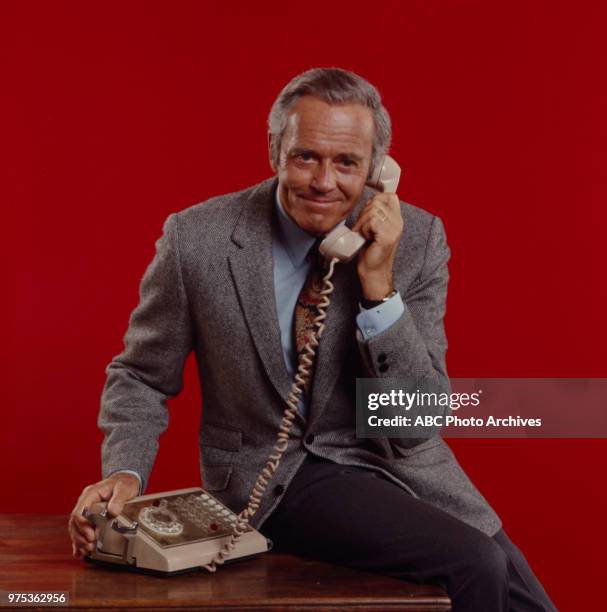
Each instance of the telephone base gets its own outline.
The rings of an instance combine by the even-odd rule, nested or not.
[[[176,576],[200,572],[209,573],[203,568],[197,566],[174,571],[167,571],[157,570],[129,565],[124,565],[96,559],[88,555],[83,559],[89,564],[113,571],[120,572],[128,572],[168,578]],[[232,559],[226,559],[223,565],[227,566],[244,561],[253,560],[261,557],[263,553],[257,553],[246,556],[239,557]],[[272,547],[272,543],[268,539],[268,552]]]
[[[195,571],[209,564],[229,541],[238,516],[201,488],[189,488],[137,497],[126,503],[121,514],[114,519],[108,515],[104,504],[95,504],[90,510],[85,508],[82,514],[96,527],[97,545],[86,559],[104,566],[111,566],[132,571],[144,571],[158,575],[175,575],[185,572]],[[245,525],[244,530],[225,562],[225,564],[245,558],[253,558],[270,549],[272,544],[265,536],[249,525]]]

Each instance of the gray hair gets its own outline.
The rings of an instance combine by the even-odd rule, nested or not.
[[[381,101],[381,97],[377,89],[367,81],[355,73],[337,68],[313,68],[295,77],[285,86],[276,99],[269,113],[268,122],[270,137],[270,152],[273,165],[279,167],[281,143],[289,111],[301,97],[308,95],[316,97],[330,104],[354,102],[369,108],[373,114],[375,127],[370,174],[388,150],[391,142],[391,121],[388,113]]]

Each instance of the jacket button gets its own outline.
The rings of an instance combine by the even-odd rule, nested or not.
[[[316,437],[312,434],[309,434],[306,438],[305,440],[307,444],[312,444],[315,438]]]
[[[274,489],[274,494],[277,496],[279,496],[283,494],[284,492],[284,486],[282,485],[277,485]]]
[[[382,353],[377,358],[379,363],[381,363],[385,362],[387,358],[386,354]]]
[[[379,367],[379,371],[383,373],[384,372],[385,372],[389,369],[389,365],[385,363],[384,363]]]

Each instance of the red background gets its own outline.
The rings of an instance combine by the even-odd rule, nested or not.
[[[598,2],[387,1],[361,4],[308,1],[304,3],[156,2],[2,2],[1,33],[3,174],[2,255],[11,292],[2,305],[7,323],[2,352],[4,425],[0,455],[2,512],[69,512],[82,486],[99,478],[101,436],[95,425],[105,365],[119,352],[129,313],[137,303],[137,286],[168,214],[214,195],[239,189],[269,176],[264,119],[282,84],[300,71],[316,65],[336,65],[355,70],[378,86],[394,121],[393,154],[405,170],[400,197],[443,217],[453,252],[447,323],[451,376],[536,377],[604,377],[606,280],[607,112],[605,17]],[[451,443],[463,465],[503,519],[510,536],[520,546],[559,607],[577,611],[591,606],[582,600],[604,581],[605,440],[458,440]],[[198,484],[197,445],[198,390],[192,361],[187,365],[185,393],[172,403],[170,431],[164,436],[150,487],[151,491]]]

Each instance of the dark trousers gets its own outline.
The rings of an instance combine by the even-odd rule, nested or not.
[[[309,456],[294,478],[276,510],[260,530],[274,542],[277,548],[343,565],[420,583],[434,583],[442,586],[450,596],[454,611],[476,612],[529,611],[543,611],[556,609],[520,551],[509,539],[503,530],[490,537],[441,510],[415,498],[380,474],[363,468],[342,466]]]

